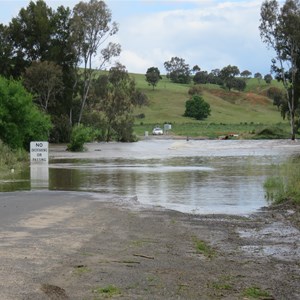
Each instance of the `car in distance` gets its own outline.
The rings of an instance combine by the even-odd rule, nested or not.
[[[153,135],[163,135],[163,130],[159,127],[155,127],[152,132]]]

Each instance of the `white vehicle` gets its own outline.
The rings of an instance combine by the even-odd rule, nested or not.
[[[153,135],[163,135],[163,130],[159,127],[155,127],[152,132]]]

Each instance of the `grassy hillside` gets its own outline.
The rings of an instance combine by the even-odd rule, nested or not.
[[[216,85],[202,85],[203,89],[203,98],[211,105],[211,115],[204,121],[199,121],[189,118],[183,117],[185,109],[185,102],[189,99],[188,90],[193,84],[188,85],[176,84],[172,83],[164,76],[155,89],[148,85],[143,74],[131,74],[135,79],[138,88],[146,94],[150,100],[150,106],[136,109],[135,115],[145,114],[145,118],[136,118],[135,125],[135,130],[137,134],[143,134],[145,130],[150,132],[155,124],[162,126],[165,122],[172,123],[172,133],[182,135],[215,137],[230,132],[234,132],[245,135],[249,133],[257,132],[264,127],[269,127],[275,125],[281,127],[288,134],[288,125],[287,121],[283,121],[276,107],[272,104],[272,100],[266,97],[266,93],[269,87],[263,80],[259,83],[257,79],[248,79],[245,92],[239,92],[235,91],[229,92]],[[279,82],[273,81],[272,85],[279,86]]]

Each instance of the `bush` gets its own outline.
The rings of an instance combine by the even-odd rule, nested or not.
[[[281,128],[275,126],[273,127],[267,127],[262,129],[258,131],[257,132],[254,137],[256,139],[282,139],[287,138],[287,133]]]
[[[184,116],[194,118],[198,120],[202,120],[206,118],[210,115],[211,110],[210,109],[210,105],[206,102],[204,100],[201,96],[197,95],[194,95],[192,98],[186,101],[186,108]]]
[[[21,148],[29,149],[30,142],[36,140],[48,140],[49,130],[52,128],[49,116],[41,112],[35,105],[32,99],[32,95],[27,92],[20,82],[5,79],[0,77],[0,139],[9,146],[14,149]]]
[[[75,126],[74,126],[72,130],[70,142],[67,147],[67,151],[79,152],[84,150],[84,143],[92,141],[96,136],[97,132],[91,128],[90,127],[86,127],[80,124]]]
[[[2,171],[6,173],[6,175],[8,171],[12,169],[17,169],[24,163],[28,162],[29,160],[28,153],[23,149],[14,150],[5,144],[0,140],[0,171]]]
[[[290,159],[286,162],[280,165],[278,169],[274,171],[274,176],[267,178],[264,183],[264,187],[266,192],[266,195],[268,199],[277,203],[281,203],[286,201],[290,201],[296,205],[300,205],[300,157]]]

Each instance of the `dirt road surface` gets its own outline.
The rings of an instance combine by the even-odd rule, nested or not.
[[[137,198],[123,199],[119,196],[75,192],[32,191],[24,192],[0,193],[0,300],[37,299],[104,299],[108,297],[122,299],[251,299],[251,292],[260,295],[259,299],[300,299],[300,250],[299,211],[292,207],[268,210],[247,217],[212,215],[201,216],[185,214],[153,207],[141,207]]]

